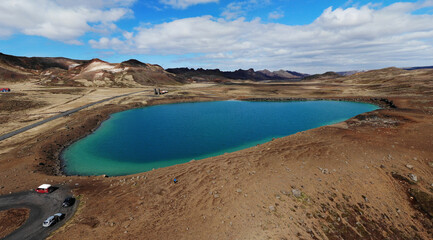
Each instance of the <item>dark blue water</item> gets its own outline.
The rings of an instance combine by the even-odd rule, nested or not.
[[[67,148],[62,155],[66,165],[65,169],[68,174],[91,175],[107,174],[112,176],[131,174],[187,162],[193,159],[197,160],[239,150],[269,141],[273,138],[282,137],[306,130],[342,121],[362,113],[378,109],[375,105],[361,103],[332,101],[272,102],[221,101],[221,102],[187,103],[154,106],[117,113],[112,115],[110,119],[104,122],[97,131]]]

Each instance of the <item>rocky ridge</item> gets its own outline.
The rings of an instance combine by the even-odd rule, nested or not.
[[[178,75],[190,81],[196,81],[198,82],[203,81],[218,81],[241,80],[264,81],[298,81],[309,75],[296,72],[283,70],[275,71],[264,70],[256,71],[253,69],[243,70],[241,69],[233,71],[222,71],[218,69],[206,69],[200,68],[196,69],[190,68],[168,68],[167,71]]]

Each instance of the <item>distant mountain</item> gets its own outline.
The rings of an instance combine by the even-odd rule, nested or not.
[[[288,71],[284,70],[275,71],[271,72],[271,71],[264,69],[266,70],[257,71],[262,73],[268,78],[274,78],[271,80],[296,80],[301,79],[307,76],[308,76],[308,74],[304,74],[292,71]]]
[[[308,76],[311,74],[306,74],[293,71],[285,71],[291,74],[300,78],[303,78]],[[279,70],[282,71],[284,70]]]
[[[349,76],[360,72],[364,72],[365,71],[352,70],[354,71],[349,71],[335,72],[338,74],[342,76]]]
[[[78,86],[125,87],[136,87],[144,85],[175,84],[179,84],[184,80],[174,74],[167,72],[160,66],[151,64],[143,63],[137,60],[133,59],[117,64],[109,63],[99,59],[85,60],[77,60],[65,58],[33,57],[19,57],[0,53],[0,81],[25,81],[29,80],[40,81],[41,84],[46,85]]]
[[[404,68],[401,69],[405,70],[411,70],[426,69],[433,69],[433,66],[422,66],[420,67],[416,67]]]
[[[50,57],[19,57],[0,53],[0,63],[13,67],[16,67],[29,70],[45,70],[51,68],[58,68],[68,70],[70,67],[88,62],[84,60],[76,60],[59,57],[54,58]]]
[[[143,63],[135,59],[130,59],[130,60],[122,62],[122,66],[131,67],[147,67],[151,65],[149,64]]]
[[[325,72],[327,73],[320,74],[316,74],[304,77],[303,80],[317,80],[332,79],[341,78],[344,76],[335,72]]]
[[[200,68],[196,69],[190,68],[170,68],[165,70],[179,76],[189,81],[216,81],[239,80],[266,81],[266,80],[275,81],[295,81],[300,80],[304,77],[309,75],[290,71],[281,70],[272,72],[268,70],[254,71],[254,69],[243,70],[241,69],[234,71],[222,71],[218,69],[204,69]]]

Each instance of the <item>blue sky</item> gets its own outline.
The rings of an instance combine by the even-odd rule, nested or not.
[[[218,68],[225,70],[245,69],[249,68],[274,70],[283,69],[309,73],[317,73],[331,70],[336,71],[373,69],[392,66],[399,67],[433,65],[433,0],[409,1],[365,1],[347,0],[339,1],[285,0],[155,0],[148,1],[136,0],[2,0],[0,7],[0,53],[24,56],[60,56],[78,59],[100,58],[112,62],[120,62],[132,58],[166,67],[191,67]]]

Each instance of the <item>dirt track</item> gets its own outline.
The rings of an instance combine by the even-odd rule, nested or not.
[[[55,234],[52,239],[81,239],[91,234],[94,238],[117,239],[172,239],[363,239],[431,239],[433,226],[428,202],[433,190],[433,141],[433,104],[431,75],[427,75],[422,88],[408,88],[400,84],[405,77],[394,76],[395,86],[386,80],[386,87],[380,88],[381,78],[372,83],[350,78],[344,85],[330,80],[291,84],[273,84],[235,83],[228,85],[196,84],[173,87],[168,95],[152,100],[141,94],[108,102],[55,121],[6,140],[0,143],[0,194],[34,187],[35,182],[69,183],[76,194],[83,194],[83,208],[68,226]],[[358,99],[385,98],[393,102],[397,108],[380,110],[360,115],[345,122],[300,133],[237,152],[130,176],[110,178],[99,177],[59,176],[58,152],[68,144],[90,132],[111,113],[133,107],[184,101],[202,101],[247,98],[263,98]],[[418,181],[411,180],[410,174],[416,175]],[[180,180],[178,184],[171,183],[174,177]],[[104,196],[103,206],[98,200]],[[418,190],[428,195],[418,194]]]
[[[28,126],[19,129],[2,135],[0,135],[0,141],[11,137],[29,130],[57,119],[63,117],[70,115],[79,111],[98,104],[118,98],[124,97],[132,94],[141,93],[139,92],[133,92],[135,93],[130,93],[112,97],[108,98],[95,102],[87,104],[83,106],[66,111],[49,118],[43,120],[32,124]]]

